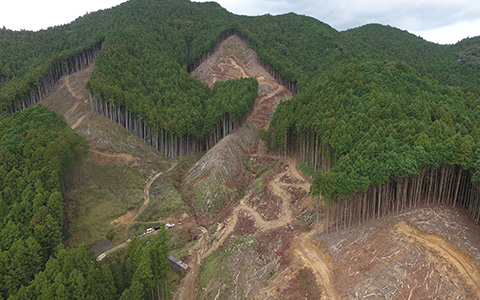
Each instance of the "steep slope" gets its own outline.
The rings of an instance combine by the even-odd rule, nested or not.
[[[109,246],[110,241],[104,240],[108,232],[114,229],[109,223],[129,210],[133,210],[142,203],[144,191],[144,182],[149,176],[167,169],[170,163],[157,152],[131,133],[113,122],[92,112],[88,92],[85,88],[85,84],[91,76],[93,65],[88,68],[68,76],[62,77],[52,88],[40,103],[63,115],[70,126],[88,141],[90,146],[89,155],[75,176],[70,179],[67,191],[67,212],[69,216],[69,244],[74,245],[86,244],[91,245],[102,240],[106,241],[105,248]],[[124,232],[117,232],[117,238],[123,239]],[[96,247],[95,251],[101,251],[102,247]],[[159,220],[150,220],[154,222]]]
[[[253,50],[246,48],[246,43],[236,36],[232,36],[220,44],[219,50],[193,72],[192,76],[202,79],[210,86],[220,80],[245,77],[256,77],[259,84],[259,95],[254,104],[253,109],[246,122],[240,129],[224,138],[205,154],[189,171],[182,185],[182,189],[186,191],[186,196],[194,207],[197,216],[205,215],[206,219],[198,220],[203,224],[206,220],[210,220],[206,224],[211,224],[213,220],[211,217],[216,215],[222,210],[234,203],[250,184],[253,177],[247,162],[250,153],[254,153],[258,147],[258,131],[267,126],[275,108],[281,100],[291,97],[290,92],[275,82],[271,75],[262,68],[257,56]]]
[[[178,299],[207,298],[269,297],[276,300],[285,294],[298,298],[313,289],[327,299],[380,296],[404,298],[438,296],[478,298],[478,260],[475,224],[464,222],[469,242],[465,249],[454,234],[444,234],[457,223],[457,215],[449,215],[447,209],[431,212],[423,210],[408,212],[412,207],[442,203],[465,206],[478,222],[479,140],[479,38],[469,39],[453,46],[433,45],[409,34],[386,26],[371,25],[341,33],[314,19],[293,14],[255,17],[234,16],[215,3],[200,4],[174,0],[133,0],[113,9],[87,15],[71,24],[38,33],[2,31],[0,35],[0,109],[12,112],[43,99],[45,104],[63,114],[70,126],[82,134],[91,144],[89,160],[69,180],[70,245],[92,244],[107,235],[119,216],[118,224],[130,224],[148,210],[150,187],[162,180],[171,165],[145,144],[145,140],[174,158],[210,149],[178,184],[190,213],[202,227],[200,240],[186,256],[192,268],[177,294]],[[310,182],[301,176],[289,154],[295,154],[318,171],[312,192],[321,192],[333,206],[322,207],[324,228],[356,227],[357,223],[402,212],[398,217],[366,224],[374,227],[352,234],[340,230],[336,236],[323,236],[326,246],[313,242]],[[240,106],[242,123],[221,118],[229,112],[220,100],[213,114],[222,123],[212,144],[204,143],[205,135],[213,134],[206,121],[212,101],[219,98],[211,88],[220,81],[254,76],[259,85],[258,96],[252,108],[241,96],[254,80],[238,81],[223,95]],[[273,144],[281,148],[280,155],[268,153],[268,145],[258,141],[259,129],[267,129],[274,113]],[[135,132],[141,139],[90,111],[87,101],[91,91],[94,109]],[[89,65],[98,52],[96,66],[75,74],[71,73]],[[439,216],[445,225],[422,226]],[[117,232],[114,242],[123,241],[129,232]],[[146,220],[149,224],[161,221],[157,215]],[[175,190],[169,182],[158,190]],[[186,73],[198,64],[192,76]],[[178,212],[187,212],[184,204]],[[312,281],[313,287],[301,286]]]
[[[291,219],[280,218],[275,226],[262,221],[262,217],[246,204],[248,196],[237,206],[235,202],[250,187],[255,176],[254,172],[258,167],[256,162],[247,165],[253,159],[259,162],[265,159],[264,147],[259,147],[258,138],[258,131],[262,128],[267,127],[275,108],[281,100],[291,97],[289,91],[275,81],[262,67],[254,51],[245,47],[246,43],[237,36],[232,36],[220,44],[217,51],[201,64],[192,74],[212,86],[218,81],[249,76],[256,77],[259,83],[259,96],[255,101],[252,111],[245,124],[239,129],[221,140],[211,149],[191,168],[182,185],[182,190],[186,192],[187,197],[195,211],[199,223],[210,226],[217,220],[221,220],[230,215],[232,205],[236,207],[224,226],[215,235],[216,242],[211,246],[207,244],[208,232],[204,229],[201,239],[189,253],[192,258],[190,266],[191,270],[183,280],[183,284],[175,295],[179,299],[195,299],[197,280],[199,264],[225,242],[236,226],[239,212],[250,209],[257,219],[264,230],[279,228],[289,223]],[[288,208],[288,202],[283,206]],[[282,212],[288,214],[287,210]]]
[[[305,292],[302,287],[291,288],[291,284],[298,281],[309,270],[310,277],[321,292],[324,299],[350,298],[352,287],[347,282],[349,277],[341,273],[342,268],[336,268],[335,264],[344,263],[341,257],[328,255],[337,245],[328,235],[323,238],[325,245],[312,243],[314,231],[303,234],[291,230],[298,225],[298,216],[293,217],[290,208],[293,201],[283,188],[290,186],[280,180],[284,187],[276,190],[274,183],[281,178],[293,182],[292,186],[307,191],[310,185],[301,183],[305,180],[294,173],[285,174],[280,172],[276,174],[273,180],[263,180],[264,184],[273,189],[274,198],[283,200],[276,220],[260,212],[262,207],[255,205],[256,192],[253,184],[246,184],[247,195],[235,207],[221,212],[221,216],[230,215],[222,222],[213,226],[217,230],[209,233],[203,228],[201,238],[188,256],[192,270],[186,277],[176,295],[177,299],[204,299],[219,298],[232,299],[238,297],[250,298],[257,294],[259,299],[277,299],[286,292],[298,296]],[[196,208],[200,223],[208,226],[216,223],[214,201],[220,197],[213,191],[204,198],[202,192],[213,186],[220,187],[226,182],[241,182],[236,174],[245,174],[251,168],[248,164],[248,153],[238,143],[231,146],[246,128],[242,127],[239,131],[228,136],[209,151],[190,171],[183,189],[197,191],[192,193],[193,206],[200,201]],[[238,57],[247,51],[238,51],[240,39],[236,41],[226,40],[219,48],[218,52],[212,55],[192,74],[207,82],[211,87],[216,81],[250,75]],[[425,289],[417,286],[410,290],[406,289],[412,284],[402,285],[403,291],[389,290],[381,291],[381,289],[402,279],[394,275],[385,282],[372,283],[368,278],[380,278],[386,275],[388,271],[375,265],[375,269],[367,278],[363,277],[356,284],[369,287],[365,296],[378,295],[403,295],[408,299],[408,294],[421,295],[429,293],[429,286],[441,286],[443,281],[437,277],[430,279]],[[282,238],[273,244],[275,250],[255,244],[255,238],[268,240],[272,234]],[[264,147],[260,144],[252,149],[249,156],[258,159],[265,156]],[[256,107],[245,126],[257,118],[254,114],[270,111]],[[460,287],[468,294],[474,295],[478,293],[467,284]],[[287,165],[282,166],[282,170],[294,170],[296,163],[289,159]],[[404,259],[415,259],[412,253],[402,253]],[[267,271],[274,275],[269,281],[263,276]],[[259,76],[260,91],[264,91],[263,78]],[[379,237],[382,233],[375,226],[372,230]],[[421,211],[415,211],[410,214],[417,216],[425,214]],[[479,269],[467,258],[473,271]],[[267,96],[275,95],[275,90],[269,89]],[[231,200],[239,199],[238,195],[231,193]],[[204,219],[200,212],[207,212],[209,217]],[[445,220],[455,220],[455,218],[446,214]],[[257,279],[254,283],[248,279],[253,277]],[[380,252],[382,256],[392,254]],[[266,254],[259,257],[259,251]],[[234,269],[239,272],[225,272]],[[476,255],[469,247],[471,255]],[[445,229],[437,228],[438,233]],[[249,57],[247,66],[252,61]],[[276,209],[273,204],[269,209]],[[279,228],[286,236],[279,233]],[[259,121],[258,125],[267,123]],[[232,52],[236,52],[236,56],[232,56]],[[453,275],[452,279],[458,284]]]
[[[475,299],[479,297],[478,279],[480,262],[479,243],[479,228],[462,209],[456,209],[446,206],[418,209],[379,221],[370,222],[356,228],[326,235],[321,238],[328,246],[335,266],[335,281],[343,299],[350,299],[374,297],[385,297],[389,299],[424,299],[428,298],[455,299]]]
[[[326,201],[338,203],[331,211],[332,225],[350,226],[369,219],[403,211],[412,207],[434,203],[461,205],[468,209],[474,219],[479,220],[480,214],[478,207],[479,195],[475,192],[478,181],[479,156],[476,150],[480,141],[479,122],[480,112],[479,108],[480,98],[470,93],[463,93],[460,89],[444,86],[430,80],[403,62],[370,61],[350,64],[318,80],[300,93],[292,101],[281,103],[272,121],[273,147],[299,156],[317,171],[312,187],[313,194],[321,193]]]

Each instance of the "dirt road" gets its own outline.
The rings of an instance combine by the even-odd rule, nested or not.
[[[73,89],[70,81],[71,77],[66,75],[65,80],[65,85],[67,89],[75,101],[73,105],[64,115],[67,121],[74,122],[69,126],[73,129],[76,129],[81,123],[84,119],[86,117],[91,113],[89,110],[84,110],[84,106],[88,105],[88,100],[83,98],[81,94],[77,92]],[[82,106],[82,111],[77,111],[80,105]]]
[[[156,179],[162,175],[171,171],[178,164],[173,162],[168,170],[158,172],[150,176],[146,181],[143,192],[144,196],[144,200],[140,206],[135,214],[132,214],[132,212],[128,212],[115,220],[111,223],[123,224],[127,226],[126,232],[128,232],[128,226],[133,223],[135,223],[136,218],[143,212],[150,201],[149,190],[152,184]],[[128,242],[124,242],[112,248],[111,248],[97,256],[98,261],[102,260],[105,256],[122,248],[126,246]],[[144,223],[143,221],[138,223]]]
[[[296,242],[294,242],[294,246],[295,259],[299,259],[303,262],[303,266],[312,269],[313,272],[317,280],[325,290],[325,294],[322,298],[332,300],[341,299],[341,298],[333,282],[333,265],[326,245],[315,242],[313,238],[315,233],[314,231],[298,236]]]
[[[129,244],[126,242],[124,242],[116,246],[111,248],[97,256],[97,261],[100,261],[104,259],[107,255],[127,246]]]
[[[134,214],[132,218],[130,221],[130,223],[134,222],[138,217],[145,209],[148,205],[150,201],[150,195],[149,190],[153,182],[160,176],[171,171],[176,165],[176,163],[171,165],[169,169],[165,171],[158,172],[150,176],[147,180],[143,190],[144,200],[142,204],[138,209],[135,215]]]
[[[136,220],[138,217],[145,209],[148,205],[150,201],[150,193],[149,191],[151,186],[156,179],[162,175],[171,171],[177,166],[178,162],[172,162],[170,167],[167,170],[154,173],[145,181],[143,192],[143,201],[140,206],[136,208],[136,212],[128,211],[123,215],[112,221],[111,224],[117,224],[129,226],[130,224],[137,223]],[[116,155],[114,154],[107,154],[110,155]],[[137,222],[140,223],[145,223],[143,222]]]
[[[433,260],[437,260],[439,257],[457,269],[458,273],[465,281],[476,293],[478,295],[480,295],[480,272],[473,258],[464,251],[463,251],[440,235],[434,234],[429,234],[420,230],[404,221],[402,221],[394,227],[393,232],[398,235],[402,235],[413,240],[419,244],[421,248],[428,250],[436,255],[431,256]]]
[[[197,242],[189,251],[189,255],[191,259],[189,263],[189,271],[182,281],[182,283],[179,287],[175,292],[174,299],[195,299],[196,289],[196,279],[198,275],[201,262],[205,256],[204,252],[207,248],[208,232],[204,227],[199,227],[202,232],[201,236]]]
[[[292,158],[287,158],[286,167],[273,178],[268,184],[272,191],[282,202],[280,215],[276,220],[267,221],[253,208],[248,205],[249,193],[243,198],[221,228],[210,238],[207,231],[202,227],[202,236],[188,254],[192,258],[189,264],[191,271],[185,276],[175,294],[174,299],[196,299],[196,280],[201,262],[221,246],[234,230],[237,224],[240,212],[246,213],[252,217],[258,232],[276,229],[290,224],[294,219],[293,214],[290,208],[291,196],[287,189],[291,187],[302,189],[308,194],[311,185],[300,173],[296,167],[296,161]],[[246,65],[234,56],[229,56],[222,58],[217,58],[217,63],[208,62],[208,72],[199,73],[198,77],[212,87],[216,81],[244,77],[256,77],[259,84],[259,96],[255,101],[253,111],[243,127],[252,126],[258,130],[268,127],[275,108],[282,99],[289,94],[285,87],[276,82],[259,64],[255,64],[255,59],[250,59]],[[329,299],[339,299],[331,278],[329,252],[311,243],[314,231],[312,232],[301,236],[294,241],[292,248],[301,259],[291,271],[293,275],[298,270],[300,265],[309,265],[314,273],[319,285],[325,287]],[[249,155],[256,156],[266,154],[262,143],[258,144],[257,153]],[[295,184],[285,183],[280,180],[285,174],[294,179]],[[229,135],[232,140],[241,129]]]
[[[282,201],[282,210],[281,215],[278,219],[271,221],[265,221],[258,212],[247,204],[248,195],[241,201],[223,227],[219,229],[213,237],[211,243],[206,243],[208,236],[208,232],[202,227],[202,236],[196,244],[189,252],[189,256],[193,258],[189,263],[191,270],[185,277],[176,295],[175,299],[195,299],[196,278],[201,261],[210,255],[221,246],[234,230],[238,220],[239,213],[243,211],[253,217],[255,224],[259,232],[264,231],[271,230],[285,226],[293,221],[292,212],[289,205],[291,196],[285,191],[284,187],[293,186],[309,189],[310,184],[305,181],[303,177],[296,168],[296,162],[293,158],[288,158],[286,170],[276,175],[270,183],[271,187],[274,192]],[[316,231],[313,230],[298,237],[294,241],[292,247],[296,261],[290,270],[288,275],[281,273],[271,281],[278,283],[278,281],[287,282],[290,277],[302,267],[309,267],[314,273],[318,283],[325,288],[327,299],[340,299],[332,279],[332,275],[331,260],[326,247],[321,247],[312,240]],[[288,184],[280,181],[280,179],[287,174],[295,179],[300,183],[294,184]],[[263,291],[262,295],[270,295],[271,284],[267,284],[267,288]],[[210,248],[207,244],[211,244]]]
[[[290,202],[290,195],[284,190],[283,186],[293,185],[303,187],[309,187],[309,183],[306,183],[296,168],[296,163],[294,159],[289,158],[287,164],[286,171],[278,173],[270,183],[273,191],[282,201],[282,210],[281,215],[278,219],[271,221],[265,221],[258,212],[247,204],[248,194],[242,199],[240,203],[234,210],[231,216],[225,221],[225,225],[216,232],[212,238],[212,242],[206,243],[208,236],[208,232],[202,226],[202,236],[192,249],[189,252],[189,256],[193,259],[188,263],[191,270],[184,278],[176,296],[175,299],[195,299],[195,295],[196,279],[201,261],[207,257],[220,247],[233,231],[237,224],[239,212],[243,211],[253,217],[256,226],[260,232],[274,229],[282,227],[292,222],[293,218],[291,210],[289,206]],[[307,258],[312,257],[311,253],[311,248],[306,242],[307,239],[312,239],[312,235],[308,235],[298,241],[299,249],[303,246],[309,246],[304,252]],[[279,179],[287,174],[301,182],[298,185],[283,183]],[[321,259],[317,260],[318,269],[321,269]],[[329,283],[329,278],[325,281]],[[325,275],[325,272],[319,276]],[[207,244],[211,244],[210,248]]]

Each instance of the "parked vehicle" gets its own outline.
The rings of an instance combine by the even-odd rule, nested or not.
[[[171,223],[166,223],[166,229],[169,229],[175,227],[175,224],[173,223],[169,224]]]
[[[154,228],[147,228],[146,233],[149,234],[153,232],[154,232]]]
[[[159,230],[160,228],[159,224],[158,226],[157,224],[154,228],[154,230]]]

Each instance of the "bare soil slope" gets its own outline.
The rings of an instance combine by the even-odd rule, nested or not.
[[[210,232],[204,229],[199,241],[186,257],[191,270],[185,277],[175,295],[175,299],[226,299],[235,298],[250,299],[259,295],[272,296],[268,283],[270,276],[287,268],[288,275],[300,282],[309,282],[313,280],[313,286],[324,286],[326,295],[333,299],[337,296],[333,283],[328,253],[319,249],[312,241],[312,233],[302,234],[299,230],[304,213],[305,203],[311,203],[308,194],[310,183],[296,170],[296,161],[290,158],[282,162],[266,153],[262,144],[258,142],[258,131],[262,128],[266,128],[278,103],[291,97],[290,93],[273,79],[261,66],[254,52],[246,48],[244,43],[236,37],[231,37],[225,41],[219,51],[202,64],[193,75],[205,81],[212,87],[215,81],[254,75],[259,83],[259,96],[255,102],[253,112],[244,126],[218,143],[192,168],[186,178],[184,187],[194,191],[194,195],[207,195],[206,199],[192,197],[194,206],[197,202],[204,203],[207,208],[226,194],[227,189],[233,185],[232,191],[245,190],[244,196],[240,198],[240,193],[230,193],[226,203],[219,203],[225,207],[236,203],[235,208],[224,210],[231,215],[213,227]],[[210,225],[220,219],[200,219],[201,224]],[[222,193],[207,190],[212,187],[223,188]],[[269,215],[269,210],[275,207],[277,213]],[[210,214],[215,211],[199,211],[201,213]],[[294,299],[297,291],[291,291],[291,295]],[[268,171],[261,171],[257,165],[261,166]],[[279,285],[275,284],[273,289],[277,290]],[[268,290],[263,292],[265,284]],[[310,277],[305,281],[305,274]],[[295,234],[300,236],[294,239]]]
[[[438,206],[418,209],[382,220],[370,222],[353,229],[341,231],[335,234],[330,234],[320,237],[328,246],[335,265],[335,281],[343,299],[480,299],[480,250],[480,230],[463,209],[446,206]]]
[[[143,159],[155,159],[159,161],[163,159],[160,154],[151,147],[148,146],[140,139],[112,121],[91,112],[91,107],[89,101],[89,93],[85,86],[90,77],[93,70],[93,65],[85,69],[71,75],[62,77],[51,89],[48,94],[40,103],[50,108],[60,114],[64,116],[68,124],[80,134],[85,137],[91,147],[91,154],[100,160],[104,159],[113,162],[128,163],[136,161],[141,157],[146,157]]]
[[[462,299],[480,299],[480,229],[462,209],[440,206],[418,209],[395,216],[370,222],[351,229],[320,236],[319,242],[314,239],[314,230],[308,215],[312,215],[311,200],[308,194],[310,183],[297,169],[295,160],[289,157],[284,161],[267,153],[258,139],[258,130],[267,127],[278,102],[291,98],[290,93],[261,68],[255,53],[235,36],[224,41],[223,48],[200,66],[193,75],[212,86],[216,81],[249,76],[256,77],[259,83],[259,96],[255,102],[253,112],[244,126],[218,143],[189,170],[181,185],[193,215],[198,215],[198,222],[208,227],[199,227],[200,237],[184,258],[192,269],[183,279],[175,294],[176,299]],[[151,185],[174,164],[163,159],[156,151],[115,123],[91,113],[84,85],[92,72],[90,68],[60,79],[43,103],[65,116],[69,125],[87,139],[91,146],[89,159],[72,179],[75,183],[69,187],[67,204],[70,217],[70,244],[93,243],[102,239],[117,220],[117,224],[132,224],[149,203]],[[116,245],[124,240],[124,234],[117,234]],[[320,218],[320,232],[324,229]]]
[[[480,299],[478,282],[480,234],[479,227],[470,220],[463,210],[446,207],[436,207],[419,209],[396,216],[364,224],[355,228],[325,235],[316,241],[313,226],[305,227],[304,217],[309,214],[307,207],[313,202],[307,195],[311,184],[296,170],[296,162],[289,157],[285,162],[267,154],[258,139],[258,130],[267,126],[278,102],[291,96],[262,70],[253,51],[245,48],[241,41],[234,37],[225,41],[220,51],[205,62],[193,75],[212,86],[216,81],[255,75],[260,85],[260,91],[253,112],[245,126],[225,138],[206,154],[189,172],[183,186],[192,191],[191,200],[199,215],[214,215],[223,209],[223,218],[200,219],[201,223],[211,227],[209,231],[202,229],[201,239],[185,258],[189,263],[191,269],[175,294],[175,299],[424,299]],[[265,160],[270,169],[261,176],[257,176],[255,166]],[[323,232],[323,220],[321,216],[319,232]],[[244,197],[240,196],[240,190],[245,190]],[[210,187],[223,188],[209,191]]]
[[[291,98],[291,93],[272,78],[262,67],[254,51],[246,47],[246,43],[236,36],[232,36],[223,42],[216,53],[206,60],[191,75],[205,82],[212,88],[217,81],[246,77],[256,77],[259,83],[259,94],[254,104],[253,112],[243,126],[235,132],[225,137],[211,149],[190,169],[183,183],[183,190],[188,191],[186,195],[196,211],[200,223],[210,225],[215,218],[211,217],[218,215],[242,194],[252,181],[252,174],[247,162],[250,153],[256,153],[258,146],[258,133],[260,129],[267,126],[276,107],[280,101]]]

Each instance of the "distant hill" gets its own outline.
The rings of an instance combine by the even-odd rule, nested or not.
[[[27,108],[41,101],[51,86],[63,76],[94,65],[88,85],[94,110],[134,132],[165,155],[176,158],[206,151],[222,138],[242,125],[259,92],[257,80],[244,78],[218,84],[212,89],[189,74],[216,49],[220,42],[235,34],[257,52],[263,68],[295,96],[279,104],[268,130],[260,132],[270,150],[298,157],[315,175],[310,193],[327,202],[326,229],[331,224],[348,226],[420,205],[441,203],[464,206],[478,223],[480,216],[480,129],[480,37],[466,39],[454,45],[436,45],[404,31],[387,26],[372,24],[341,32],[316,19],[291,13],[277,16],[266,15],[255,17],[233,15],[214,2],[197,3],[186,0],[131,0],[116,7],[87,14],[69,24],[35,32],[0,29],[0,154],[3,158],[0,167],[0,236],[0,298],[24,299],[41,298],[80,298],[84,297],[142,299],[167,277],[164,273],[168,249],[165,235],[150,244],[136,240],[126,255],[126,267],[94,264],[86,249],[64,249],[58,246],[64,221],[63,204],[65,174],[86,149],[85,141],[71,131],[60,117],[45,107]],[[242,156],[238,164],[247,169],[249,160]],[[126,274],[120,283],[112,279],[119,274]],[[241,174],[227,174],[237,180]]]
[[[0,70],[4,83],[0,85],[0,105],[5,110],[15,111],[36,102],[58,76],[88,65],[98,53],[92,77],[88,84],[97,110],[132,130],[172,157],[203,150],[202,140],[216,121],[206,119],[207,115],[222,116],[238,108],[224,108],[213,114],[204,108],[220,107],[209,102],[226,96],[217,96],[204,85],[188,76],[187,70],[192,67],[197,59],[208,55],[208,51],[214,47],[224,33],[241,34],[256,51],[271,73],[292,83],[291,88],[300,93],[309,90],[312,82],[323,82],[333,72],[346,66],[371,60],[401,62],[413,67],[419,74],[442,85],[454,86],[480,96],[480,38],[466,39],[455,45],[444,46],[431,43],[407,32],[388,26],[371,24],[343,32],[338,32],[329,26],[315,19],[290,13],[278,16],[265,15],[257,17],[235,16],[213,2],[206,3],[172,0],[133,0],[113,8],[85,15],[70,24],[36,32],[2,30],[0,34]],[[231,91],[223,91],[224,95],[233,94],[249,89],[246,82],[228,86]],[[251,96],[235,115],[239,117],[256,95],[252,90]],[[177,140],[184,144],[192,147],[179,146]],[[236,104],[227,101],[224,107]]]
[[[250,46],[254,48],[270,73],[298,95],[291,103],[295,103],[307,95],[312,95],[304,105],[312,105],[318,101],[317,94],[339,69],[348,74],[350,67],[356,69],[358,77],[367,76],[371,69],[355,66],[368,61],[381,61],[385,67],[394,66],[413,72],[437,85],[435,89],[441,96],[456,94],[460,102],[477,101],[480,94],[480,47],[479,38],[466,39],[455,45],[442,46],[428,42],[407,32],[387,26],[371,24],[343,32],[338,32],[329,26],[315,19],[291,13],[277,16],[266,15],[257,17],[235,16],[215,3],[194,3],[184,0],[133,0],[113,8],[88,14],[67,25],[36,32],[2,30],[0,34],[0,72],[3,83],[0,87],[0,104],[3,110],[16,111],[38,101],[52,83],[61,76],[91,64],[96,56],[94,72],[88,84],[96,110],[135,132],[167,155],[174,157],[205,150],[204,140],[216,123],[215,119],[207,120],[208,116],[219,118],[233,114],[235,119],[248,109],[256,94],[254,86],[247,80],[210,91],[206,85],[190,77],[188,73],[199,59],[205,58],[221,38],[229,34],[236,34],[247,40]],[[388,97],[402,97],[418,90],[388,90]],[[388,77],[376,77],[374,84],[394,85],[405,83],[387,81]],[[469,133],[453,124],[448,124],[456,134],[463,136]],[[339,85],[338,95],[349,97],[350,90]],[[348,149],[340,150],[332,148],[336,161]],[[470,134],[474,141],[473,149],[477,148],[478,136]],[[291,128],[301,128],[300,124],[290,123]],[[242,95],[238,100],[232,100],[232,95]],[[452,111],[451,119],[461,118]],[[213,105],[211,101],[220,101],[223,105]],[[459,88],[449,91],[444,85]],[[426,105],[436,105],[434,100]],[[469,104],[474,111],[479,108]],[[464,167],[472,168],[474,163]],[[379,91],[385,97],[385,91]]]
[[[370,24],[340,33],[353,41],[365,58],[381,60],[400,60],[407,63],[429,77],[439,81],[439,83],[460,87],[465,91],[470,91],[480,96],[479,80],[480,76],[480,69],[479,65],[480,55],[480,37],[469,38],[461,41],[454,45],[440,45],[428,42],[421,38],[407,32],[394,28],[377,24]]]

